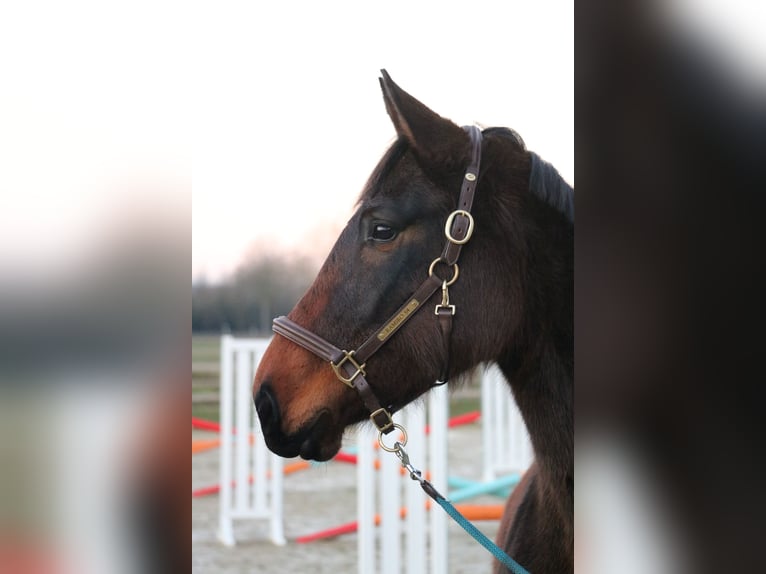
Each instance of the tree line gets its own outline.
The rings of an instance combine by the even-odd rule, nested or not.
[[[265,336],[271,334],[271,322],[274,317],[288,313],[310,285],[316,273],[316,266],[302,258],[289,259],[270,255],[260,257],[243,265],[228,278],[219,283],[209,285],[204,279],[192,282],[192,332],[231,332]]]

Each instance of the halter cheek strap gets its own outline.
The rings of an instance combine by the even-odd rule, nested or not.
[[[441,255],[432,262],[426,279],[406,302],[390,317],[388,321],[354,351],[342,350],[315,334],[283,316],[273,319],[273,331],[327,361],[340,381],[358,392],[365,406],[371,413],[370,419],[381,433],[386,434],[394,430],[392,406],[383,407],[367,381],[366,362],[376,352],[441,288],[442,292],[442,302],[436,306],[434,312],[438,318],[444,344],[446,361],[441,374],[441,384],[446,383],[449,366],[449,349],[455,305],[450,305],[448,287],[458,279],[459,271],[457,262],[463,246],[471,239],[475,223],[470,212],[478,179],[481,155],[481,132],[475,125],[463,128],[469,133],[471,144],[471,159],[463,179],[457,209],[450,214],[445,225],[445,234],[447,242]],[[452,279],[443,279],[435,274],[435,268],[440,262],[453,268]]]

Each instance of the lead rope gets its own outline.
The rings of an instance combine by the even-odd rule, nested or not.
[[[404,428],[398,424],[394,424],[394,428],[400,430],[403,436],[403,442],[396,441],[393,447],[387,446],[383,440],[383,433],[379,432],[378,442],[383,450],[394,453],[400,460],[402,467],[408,471],[411,479],[418,482],[425,493],[441,506],[450,517],[499,561],[515,574],[531,574],[493,542],[461,514],[449,500],[436,490],[432,483],[423,477],[421,472],[412,465],[404,448],[407,442],[407,434]]]

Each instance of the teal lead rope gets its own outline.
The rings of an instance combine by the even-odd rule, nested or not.
[[[443,497],[432,497],[464,530],[483,546],[499,561],[515,574],[529,574],[529,572],[520,565],[482,533],[455,508],[454,505]]]
[[[531,574],[520,565],[482,533],[455,508],[453,504],[437,491],[431,483],[422,477],[421,471],[414,468],[410,462],[402,443],[397,441],[392,448],[384,445],[380,432],[379,443],[384,450],[395,453],[400,460],[402,465],[409,473],[411,479],[419,482],[423,490],[434,500],[470,535],[511,571],[515,574]],[[400,424],[395,426],[404,431]],[[404,441],[406,445],[406,432]]]

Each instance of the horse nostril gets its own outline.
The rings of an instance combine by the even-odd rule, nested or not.
[[[264,433],[272,431],[279,423],[279,411],[277,403],[272,390],[268,384],[264,384],[259,389],[254,398],[255,407]]]

